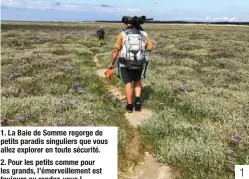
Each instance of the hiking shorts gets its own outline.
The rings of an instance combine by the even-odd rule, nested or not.
[[[129,83],[133,81],[140,81],[141,79],[142,71],[144,70],[130,70],[124,67],[121,67],[120,70],[122,79],[125,84]]]
[[[99,40],[103,39],[104,41],[104,36],[99,36]]]

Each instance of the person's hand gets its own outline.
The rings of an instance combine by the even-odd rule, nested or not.
[[[108,67],[108,69],[114,69],[114,64],[110,64]]]

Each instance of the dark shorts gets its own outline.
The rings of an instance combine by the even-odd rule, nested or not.
[[[103,39],[104,41],[104,36],[99,36],[99,40]]]
[[[129,83],[133,81],[139,81],[141,80],[142,70],[130,70],[126,68],[122,67],[120,68],[121,74],[122,79],[125,84]]]

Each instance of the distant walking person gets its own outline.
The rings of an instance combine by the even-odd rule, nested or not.
[[[97,34],[99,38],[99,46],[101,46],[104,42],[105,31],[104,30],[102,25],[99,30],[98,29]]]

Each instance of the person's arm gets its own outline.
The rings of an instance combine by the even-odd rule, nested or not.
[[[145,39],[146,39],[145,43],[145,47],[146,51],[152,51],[153,49],[153,45],[150,40],[147,33],[148,32],[142,31],[142,33]]]
[[[114,68],[114,64],[118,56],[119,52],[119,51],[120,50],[114,49],[112,53],[112,55],[110,63],[109,68]]]
[[[111,59],[110,64],[108,68],[114,68],[114,64],[118,56],[120,49],[121,51],[122,45],[122,35],[121,33],[119,34],[117,39],[113,50]]]
[[[146,50],[150,52],[151,51],[153,50],[153,45],[150,40],[149,37],[146,42]]]

